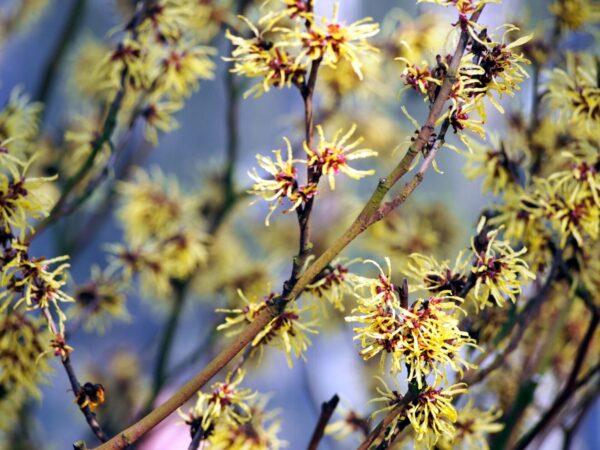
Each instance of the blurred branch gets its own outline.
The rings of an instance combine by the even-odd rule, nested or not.
[[[98,137],[93,141],[91,150],[86,159],[74,175],[67,180],[62,189],[61,195],[47,217],[37,224],[33,233],[27,236],[26,241],[29,242],[36,236],[42,233],[46,228],[57,220],[74,212],[90,195],[87,189],[82,195],[77,198],[69,205],[68,202],[70,195],[80,184],[93,168],[97,156],[100,152],[105,144],[112,145],[112,138],[117,126],[118,115],[125,96],[128,72],[127,65],[122,70],[120,76],[120,87],[109,107],[102,126],[98,133]],[[130,24],[133,33],[146,14],[145,4],[145,0],[139,0],[136,12],[130,23]]]
[[[317,450],[320,442],[324,435],[325,429],[335,410],[339,402],[339,398],[336,393],[329,401],[322,403],[321,408],[321,413],[314,430],[310,441],[307,450]]]
[[[442,114],[451,92],[459,65],[470,38],[468,31],[463,30],[446,76],[424,124],[421,128],[415,140],[399,163],[386,178],[380,179],[376,189],[356,219],[338,239],[306,269],[294,284],[284,289],[285,295],[274,299],[262,310],[248,326],[201,371],[162,404],[145,417],[120,433],[107,443],[97,448],[97,450],[118,450],[134,442],[167,417],[190,398],[224,367],[263,330],[271,320],[282,312],[287,304],[299,296],[307,285],[353,240],[375,222],[372,217],[378,210],[385,196],[392,188],[410,169],[414,160],[431,140],[435,125]],[[415,178],[403,188],[407,195],[420,183],[429,165],[424,165]],[[469,20],[476,22],[484,8],[480,8]]]
[[[600,318],[596,313],[592,317],[585,335],[580,345],[571,371],[564,387],[557,396],[551,406],[547,411],[533,427],[522,436],[512,449],[515,450],[525,450],[538,434],[545,429],[566,404],[571,397],[593,377],[594,372],[587,373],[578,383],[577,379],[586,357],[594,335],[598,326]]]
[[[67,19],[56,46],[50,56],[42,77],[41,82],[35,95],[35,100],[46,104],[47,100],[59,69],[61,66],[66,52],[69,46],[74,42],[73,38],[81,24],[81,19],[85,10],[86,0],[74,0]],[[43,121],[44,114],[48,111],[45,107],[41,113],[40,121]]]

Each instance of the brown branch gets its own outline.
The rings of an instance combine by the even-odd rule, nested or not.
[[[335,410],[339,402],[339,398],[336,393],[329,401],[322,403],[321,408],[321,413],[318,420],[307,449],[310,450],[317,450],[319,444],[325,433],[325,429]]]
[[[530,323],[533,321],[548,295],[559,273],[559,269],[562,259],[562,253],[553,245],[554,256],[551,268],[545,282],[535,296],[530,299],[525,307],[518,317],[513,320],[512,325],[516,330],[507,345],[496,357],[489,365],[481,369],[471,369],[466,372],[463,380],[467,385],[472,386],[481,382],[494,371],[501,367],[512,352],[516,350],[522,339]]]
[[[370,447],[379,437],[397,418],[399,416],[405,412],[410,403],[418,398],[419,393],[418,389],[413,389],[409,388],[409,389],[396,406],[391,410],[388,413],[368,435],[367,437],[357,449],[358,450],[368,450]],[[402,425],[406,427],[406,424]]]
[[[584,362],[600,320],[600,316],[593,314],[585,335],[580,345],[571,371],[564,387],[557,396],[551,406],[535,425],[524,434],[515,445],[512,450],[525,450],[538,434],[544,430],[561,410],[572,396],[592,378],[589,373],[578,382],[577,378]]]
[[[121,449],[135,441],[167,417],[190,398],[254,339],[257,334],[292,301],[299,296],[309,283],[351,242],[372,224],[372,217],[377,211],[386,195],[399,179],[409,171],[415,158],[420,154],[430,140],[436,123],[441,116],[452,89],[461,60],[470,38],[466,29],[461,35],[446,77],[425,121],[415,140],[399,163],[386,178],[381,179],[369,200],[355,220],[341,236],[303,272],[293,286],[288,285],[287,294],[275,299],[255,317],[253,321],[224,349],[202,370],[161,405],[145,417],[119,434],[103,445],[99,446],[97,450],[114,450]],[[482,8],[471,16],[471,21],[476,22],[484,8]],[[412,191],[417,186],[411,187],[408,182],[404,189]],[[421,172],[414,177],[424,177]]]
[[[70,360],[68,350],[66,350],[59,354],[63,366],[67,374],[71,388],[76,399],[78,398],[82,390],[82,386],[77,377]],[[91,430],[98,439],[102,442],[106,442],[108,437],[98,422],[94,413],[88,405],[79,408],[84,416]],[[57,340],[65,340],[61,332],[60,332],[48,307],[44,307],[42,311],[52,333]],[[66,347],[66,342],[62,344]]]

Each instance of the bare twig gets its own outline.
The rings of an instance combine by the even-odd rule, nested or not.
[[[314,430],[311,439],[307,448],[309,450],[317,450],[320,442],[324,435],[325,429],[335,410],[339,402],[339,398],[336,393],[329,401],[322,403],[321,409],[321,413]]]
[[[60,353],[61,362],[66,372],[74,395],[77,400],[82,390],[82,387],[78,379],[71,363],[68,351]],[[94,413],[87,404],[87,406],[79,407],[91,430],[101,442],[106,442],[108,437],[98,422]],[[61,332],[60,332],[48,307],[44,307],[42,312],[49,326],[52,333],[57,340],[65,340]]]

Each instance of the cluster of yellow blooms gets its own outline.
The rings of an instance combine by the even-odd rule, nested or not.
[[[348,165],[349,161],[376,156],[376,152],[370,149],[362,148],[357,148],[363,141],[359,138],[348,144],[357,127],[353,126],[341,137],[342,130],[338,130],[331,140],[326,138],[322,127],[317,126],[320,139],[316,149],[310,149],[305,141],[304,148],[307,156],[307,160],[294,159],[290,141],[285,139],[287,147],[287,157],[284,161],[280,150],[274,150],[275,159],[258,154],[256,157],[261,168],[269,174],[269,178],[262,178],[255,169],[248,174],[255,182],[249,192],[257,195],[270,203],[269,212],[265,221],[268,226],[272,214],[280,204],[286,201],[291,205],[284,213],[296,210],[317,193],[317,182],[309,181],[303,185],[298,184],[298,168],[299,164],[305,164],[317,179],[322,176],[328,176],[330,188],[335,190],[335,176],[341,172],[354,179],[359,179],[374,174],[374,170],[359,170]]]
[[[198,392],[198,398],[195,404],[187,414],[179,411],[180,415],[190,427],[190,434],[193,439],[198,433],[202,439],[209,444],[210,448],[221,449],[245,449],[249,450],[270,449],[277,450],[285,444],[276,437],[280,427],[275,414],[265,410],[266,398],[251,390],[238,388],[244,377],[244,372],[240,369],[235,374],[229,373],[224,382],[213,383],[211,393]]]
[[[31,221],[46,217],[52,204],[43,190],[54,178],[29,177],[28,170],[35,156],[31,146],[38,133],[38,117],[42,106],[31,102],[19,89],[15,89],[0,114],[0,362],[0,390],[8,396],[1,403],[2,418],[0,428],[7,429],[11,427],[21,405],[28,393],[40,396],[36,385],[43,381],[49,369],[46,357],[54,351],[61,356],[67,355],[71,348],[62,344],[62,323],[66,317],[62,310],[62,303],[74,301],[63,289],[67,282],[68,256],[52,258],[36,257],[30,253],[29,239],[34,229]],[[53,337],[48,327],[43,327],[44,320],[32,314],[44,310],[59,317],[60,326]]]
[[[235,46],[230,60],[234,62],[233,72],[249,78],[261,78],[260,82],[246,92],[246,96],[254,94],[258,96],[274,87],[303,86],[308,76],[310,63],[322,64],[334,68],[342,61],[349,62],[357,77],[362,78],[362,69],[365,59],[377,51],[366,40],[378,33],[379,27],[369,17],[347,25],[338,20],[338,5],[336,1],[333,17],[317,17],[313,11],[312,2],[306,1],[282,1],[281,8],[276,8],[261,17],[257,26],[244,17],[243,19],[254,35],[249,39],[231,34],[228,30],[226,36]]]
[[[269,323],[254,339],[251,344],[254,350],[262,351],[264,345],[269,345],[284,351],[289,366],[292,367],[292,352],[298,358],[304,358],[304,354],[311,342],[307,335],[317,333],[314,329],[315,321],[307,321],[304,313],[309,312],[309,308],[300,308],[293,306],[286,309],[286,311],[274,318]],[[231,337],[244,329],[239,325],[245,325],[251,322],[261,310],[270,306],[276,295],[272,293],[261,301],[256,299],[252,301],[246,298],[240,290],[239,295],[245,304],[242,308],[228,309],[218,309],[216,311],[232,315],[225,319],[225,323],[218,326],[218,330],[228,329],[234,327],[229,333]]]

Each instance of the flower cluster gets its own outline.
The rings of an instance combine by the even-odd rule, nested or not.
[[[535,279],[535,275],[528,269],[528,264],[520,257],[527,252],[526,247],[516,252],[508,242],[498,238],[499,229],[488,230],[484,226],[484,220],[479,227],[480,232],[478,236],[472,239],[472,249],[475,261],[472,271],[476,278],[474,290],[474,297],[479,308],[485,308],[492,299],[499,306],[503,306],[506,297],[514,303],[517,296],[521,294],[523,285],[526,281]]]
[[[167,297],[172,292],[172,284],[192,277],[208,259],[207,238],[202,231],[203,223],[196,196],[184,194],[175,179],[166,177],[157,169],[150,174],[138,168],[133,181],[120,183],[121,203],[118,216],[124,228],[126,239],[130,246],[115,245],[108,247],[116,257],[112,267],[122,267],[126,279],[138,271],[141,275],[143,290],[159,298]]]
[[[462,358],[460,351],[465,346],[473,346],[474,342],[466,333],[459,330],[458,320],[452,315],[461,299],[449,296],[449,291],[443,291],[436,296],[417,300],[410,306],[406,304],[408,293],[396,288],[390,278],[389,260],[387,274],[375,263],[380,272],[376,279],[358,278],[355,283],[359,303],[352,316],[346,317],[346,321],[363,323],[363,327],[354,329],[356,334],[355,338],[361,342],[361,354],[365,360],[381,354],[382,369],[387,355],[391,360],[391,368],[393,373],[401,371],[404,364],[408,367],[407,381],[414,382],[420,389],[424,386],[428,376],[432,374],[434,386],[446,380],[446,367],[462,375],[463,367],[470,367],[469,363]]]
[[[242,18],[254,35],[250,38],[234,35],[228,30],[226,35],[235,47],[229,60],[234,63],[232,72],[250,78],[258,78],[262,81],[253,87],[244,95],[260,95],[274,87],[304,86],[311,61],[334,68],[342,61],[349,62],[358,78],[362,79],[362,68],[364,64],[364,58],[375,53],[376,49],[369,44],[367,39],[378,33],[379,27],[369,17],[347,25],[338,20],[338,3],[335,4],[333,18],[316,17],[312,9],[312,3],[307,1],[282,2],[283,9],[269,12],[258,20],[258,27],[246,18]]]
[[[208,393],[199,391],[197,401],[187,414],[178,411],[180,415],[190,427],[190,434],[193,439],[197,433],[201,433],[201,441],[207,441],[211,448],[222,449],[247,449],[251,450],[278,449],[284,444],[276,437],[280,427],[278,421],[274,419],[276,415],[265,410],[266,398],[261,396],[249,389],[243,389],[239,387],[244,377],[244,372],[239,368],[234,374],[228,373],[224,382],[214,383],[211,387],[212,391]]]
[[[585,133],[591,137],[596,136],[600,133],[600,87],[598,83],[598,67],[592,55],[580,55],[568,53],[566,69],[556,68],[551,72],[548,84],[548,99],[550,107],[559,114],[556,123]]]
[[[303,313],[310,312],[310,308],[306,307],[301,309],[294,305],[289,307],[270,321],[266,327],[258,333],[252,342],[254,348],[262,351],[263,345],[269,345],[279,349],[284,352],[289,366],[292,367],[292,353],[298,358],[303,358],[311,342],[306,333],[314,334],[318,332],[313,328],[316,322],[303,317]],[[216,330],[226,330],[233,327],[227,334],[233,336],[242,331],[244,325],[250,324],[263,309],[271,307],[276,294],[271,294],[261,300],[255,299],[249,300],[240,290],[238,292],[245,305],[241,308],[225,309],[217,309],[218,312],[229,314],[224,323],[218,326]]]
[[[426,448],[432,448],[441,438],[454,435],[456,431],[454,424],[458,418],[458,414],[453,404],[454,397],[467,391],[465,383],[459,383],[443,388],[427,387],[418,391],[416,399],[410,403],[404,412],[396,416],[391,425],[388,436],[393,435],[393,431],[400,420],[407,419],[411,425],[418,443],[423,443]],[[382,386],[376,388],[380,396],[371,401],[383,403],[382,407],[374,412],[373,416],[393,410],[404,399],[397,389],[390,389],[384,380],[380,379]]]
[[[348,132],[341,136],[343,131],[339,129],[332,139],[327,139],[321,126],[317,126],[320,139],[316,149],[311,149],[305,141],[304,147],[308,160],[294,159],[290,140],[285,139],[287,150],[287,158],[283,158],[281,149],[274,150],[274,159],[258,154],[256,158],[261,168],[269,174],[268,178],[261,177],[255,168],[247,174],[253,179],[254,183],[249,193],[257,195],[271,204],[265,222],[268,227],[271,214],[285,201],[291,205],[283,212],[288,213],[304,206],[306,202],[317,194],[317,187],[318,179],[322,176],[327,176],[331,189],[335,189],[335,177],[340,171],[354,179],[359,179],[374,174],[374,170],[359,170],[349,166],[349,161],[366,158],[377,155],[375,151],[364,148],[356,148],[363,142],[361,137],[348,144],[357,127],[352,126]],[[298,168],[300,164],[307,165],[309,171],[312,175],[306,184],[299,184],[298,177]]]

